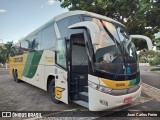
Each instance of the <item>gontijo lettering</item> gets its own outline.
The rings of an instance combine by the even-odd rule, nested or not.
[[[14,57],[14,62],[23,62],[23,57],[16,57],[15,59]]]

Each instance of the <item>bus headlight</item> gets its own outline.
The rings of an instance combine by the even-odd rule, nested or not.
[[[106,93],[110,93],[112,89],[108,88],[109,87],[101,86],[100,84],[99,89],[99,91]]]
[[[88,85],[93,88],[101,92],[105,93],[109,93],[113,90],[109,88],[95,83],[88,81]]]
[[[97,90],[98,88],[98,84],[91,82],[88,81],[88,85],[93,88]]]

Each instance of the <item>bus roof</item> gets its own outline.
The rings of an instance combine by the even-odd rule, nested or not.
[[[44,28],[49,24],[53,22],[56,22],[64,18],[75,15],[84,15],[93,17],[105,20],[111,22],[112,22],[124,27],[124,25],[119,22],[112,19],[108,17],[100,15],[101,14],[98,14],[86,11],[78,10],[74,10],[76,11],[72,11],[66,12],[56,16],[50,20],[45,24],[35,30],[22,39],[20,39],[18,43],[28,38],[29,37],[30,37],[35,34],[39,31]]]
[[[86,11],[78,10],[74,10],[76,11],[71,11],[63,13],[54,17],[53,19],[56,21],[58,21],[64,18],[75,15],[85,15],[93,17],[102,19],[108,21],[113,22],[122,26],[125,26],[119,22],[114,20],[111,18],[98,14]]]

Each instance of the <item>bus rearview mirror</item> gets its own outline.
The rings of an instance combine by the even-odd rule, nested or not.
[[[153,49],[153,45],[151,39],[149,37],[142,35],[131,35],[131,38],[135,39],[144,40],[147,42],[148,50],[152,50]]]

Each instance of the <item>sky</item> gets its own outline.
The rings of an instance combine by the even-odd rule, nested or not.
[[[1,43],[3,39],[3,43],[5,43],[9,41],[13,41],[15,43],[20,39],[24,37],[39,27],[47,22],[55,16],[57,15],[68,11],[68,9],[61,8],[60,6],[60,2],[59,2],[55,0],[0,0],[0,43]]]

